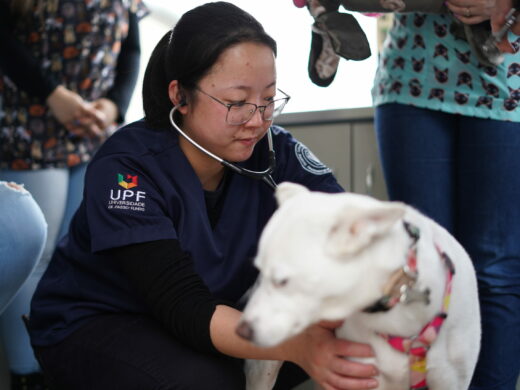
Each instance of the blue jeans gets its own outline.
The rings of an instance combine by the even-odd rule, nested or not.
[[[49,262],[58,240],[67,232],[69,223],[82,198],[84,174],[87,164],[82,164],[72,168],[49,169],[20,171],[0,170],[0,180],[11,181],[22,183],[29,190],[40,207],[48,224],[48,231],[47,238],[43,252],[36,266],[19,291],[0,318],[0,334],[2,338],[10,370],[17,374],[29,374],[41,370],[34,356],[28,335],[21,319],[21,315],[29,313],[30,302],[35,289]]]
[[[514,390],[520,372],[520,123],[507,122],[469,117],[398,104],[386,104],[377,107],[375,123],[380,154],[389,196],[393,200],[398,200],[411,204],[441,224],[455,236],[471,256],[477,272],[483,331],[480,356],[470,390]]]
[[[11,188],[5,181],[0,181],[0,315],[15,295],[34,267],[42,252],[47,234],[47,225],[41,210],[28,191]]]

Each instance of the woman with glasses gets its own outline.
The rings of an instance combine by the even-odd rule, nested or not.
[[[345,356],[360,357],[371,356],[370,346],[335,339],[333,329],[339,324],[321,323],[276,348],[261,349],[235,335],[243,296],[258,276],[252,262],[260,233],[276,207],[272,186],[285,180],[300,183],[315,191],[342,192],[330,169],[319,162],[309,150],[281,128],[272,124],[290,97],[277,89],[275,62],[276,44],[253,17],[228,2],[205,4],[186,13],[156,46],[146,70],[143,89],[144,119],[121,128],[104,144],[87,168],[84,197],[67,237],[60,243],[32,301],[29,328],[34,349],[54,389],[209,389],[244,390],[243,358],[285,360],[276,389],[290,389],[310,376],[327,389],[363,389],[375,387],[375,367],[346,360]],[[269,175],[272,180],[254,180]]]

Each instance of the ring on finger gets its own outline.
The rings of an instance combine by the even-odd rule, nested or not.
[[[465,17],[469,18],[470,16],[471,18],[471,12],[470,7],[466,7],[465,10]]]

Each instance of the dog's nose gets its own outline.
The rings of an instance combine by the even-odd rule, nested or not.
[[[253,329],[247,321],[241,320],[236,329],[236,333],[243,338],[247,340],[251,340],[253,339],[254,333]]]

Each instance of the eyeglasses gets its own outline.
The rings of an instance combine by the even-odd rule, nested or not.
[[[259,110],[264,121],[270,121],[280,114],[291,97],[279,89],[278,90],[286,96],[272,101],[266,105],[257,105],[253,103],[242,102],[236,103],[225,103],[203,91],[200,88],[196,87],[197,90],[217,102],[227,107],[228,111],[226,117],[226,122],[230,125],[240,125],[248,122],[253,117],[257,110]]]

